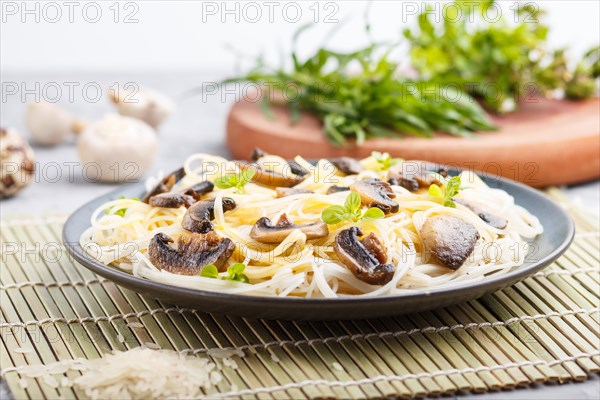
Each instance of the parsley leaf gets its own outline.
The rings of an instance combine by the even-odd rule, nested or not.
[[[216,266],[212,264],[206,265],[208,266],[203,267],[201,271],[200,272],[200,276],[208,278],[213,278],[218,279],[219,275],[218,270]]]
[[[245,169],[237,173],[228,173],[218,178],[214,182],[215,186],[221,189],[235,188],[238,193],[246,193],[245,189],[245,185],[252,180],[256,172],[255,170],[251,169]]]
[[[242,263],[236,263],[232,265],[227,269],[228,278],[227,279],[232,281],[236,281],[245,283],[249,283],[249,281],[248,277],[244,274],[243,273],[245,269],[245,265]]]
[[[391,167],[403,161],[403,159],[399,158],[392,158],[389,153],[386,152],[384,153],[373,151],[371,155],[380,166],[380,169],[384,171],[388,170]]]
[[[127,208],[123,208],[116,210],[113,214],[113,215],[117,215],[121,217],[124,217],[127,210]],[[114,207],[113,208],[109,208],[105,210],[105,214],[109,215]],[[137,201],[141,201],[140,199],[136,197],[133,197],[129,199],[132,200]],[[126,197],[122,195],[117,198],[118,199],[126,199]]]
[[[455,208],[456,205],[453,199],[463,188],[461,186],[461,180],[460,176],[455,176],[445,181],[442,187],[435,184],[430,185],[428,192],[430,196],[440,198],[443,205],[447,207]]]
[[[245,269],[245,265],[242,263],[236,263],[227,268],[227,276],[220,277],[217,267],[213,264],[210,264],[204,267],[200,272],[200,276],[207,278],[227,280],[246,283],[249,283],[249,278],[243,273]]]
[[[335,205],[325,208],[322,213],[321,219],[329,225],[333,225],[345,221],[351,221],[356,222],[360,220],[375,220],[384,218],[385,216],[382,210],[372,207],[363,212],[362,213],[361,206],[362,206],[360,196],[357,192],[351,192],[346,199],[343,206],[339,205]]]

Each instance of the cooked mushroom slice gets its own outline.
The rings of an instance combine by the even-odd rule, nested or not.
[[[188,208],[193,205],[196,201],[194,197],[183,193],[177,192],[171,193],[164,193],[152,196],[149,200],[148,204],[154,207],[173,208],[178,208],[182,206]]]
[[[369,207],[376,207],[382,210],[385,214],[394,213],[399,210],[399,205],[396,201],[392,200],[395,196],[389,183],[374,179],[367,180],[362,180],[356,182],[350,186],[350,190],[356,192],[360,195],[363,204]]]
[[[441,215],[428,218],[423,225],[420,233],[425,245],[425,250],[432,253],[439,262],[452,270],[456,270],[461,267],[473,251],[475,244],[480,237],[478,232],[474,226],[467,222],[457,217],[446,215]]]
[[[304,177],[310,173],[311,172],[300,165],[300,164],[295,161],[289,161],[288,164],[290,166],[290,170],[293,174]]]
[[[171,273],[190,276],[199,274],[202,268],[210,264],[215,265],[221,273],[227,261],[231,256],[235,248],[233,241],[228,238],[221,238],[214,232],[210,232],[206,234],[200,234],[194,233],[189,236],[183,236],[179,238],[177,249],[170,246],[173,241],[169,236],[163,233],[156,234],[150,241],[148,255],[151,262],[157,268]]]
[[[208,193],[212,191],[215,185],[212,182],[204,181],[178,191],[158,194],[151,197],[150,198],[148,203],[152,206],[156,207],[173,208],[178,208],[182,206],[188,208],[201,199],[202,194]]]
[[[356,160],[352,158],[348,157],[341,157],[337,158],[328,160],[334,164],[337,169],[347,175],[355,175],[360,173],[364,171],[364,167]]]
[[[391,264],[386,264],[387,258],[385,251],[378,238],[372,232],[360,241],[359,236],[363,236],[362,230],[357,227],[351,227],[338,233],[335,239],[334,250],[340,261],[345,266],[359,279],[367,283],[377,285],[383,285],[389,282],[392,278],[395,272],[395,266]]]
[[[207,181],[203,181],[183,189],[180,192],[193,197],[197,201],[201,200],[201,195],[211,192],[214,188],[214,183]]]
[[[251,154],[250,159],[254,161],[258,161],[261,158],[267,155],[268,154],[261,149],[259,148],[254,148]]]
[[[348,187],[341,186],[335,185],[331,186],[330,186],[327,191],[326,194],[332,194],[340,192],[348,191],[351,189]]]
[[[182,227],[190,232],[201,233],[206,233],[213,230],[213,225],[211,221],[214,219],[214,205],[215,199],[209,200],[202,200],[195,203],[187,210],[182,220]],[[222,199],[222,206],[224,211],[228,211],[232,210],[237,206],[233,199],[226,197]]]
[[[145,203],[149,203],[150,198],[157,195],[164,193],[169,192],[174,185],[185,176],[185,172],[183,167],[176,171],[166,176],[151,190],[144,196],[143,200]]]
[[[276,187],[276,192],[277,198],[280,198],[294,195],[299,194],[304,194],[313,193],[315,192],[309,190],[303,189],[288,188],[282,187],[278,187],[277,189]]]
[[[235,161],[236,165],[243,170],[250,169],[256,171],[251,181],[269,186],[284,187],[292,187],[302,182],[305,178],[290,172],[290,173],[283,174],[273,171],[262,169],[260,166],[243,161]]]
[[[269,218],[263,217],[256,221],[250,233],[252,239],[262,243],[280,243],[294,230],[300,230],[306,235],[308,240],[326,237],[329,233],[327,224],[321,221],[308,224],[295,225],[288,219],[286,214],[282,214],[276,225],[273,225]]]
[[[388,174],[389,184],[401,186],[410,191],[416,191],[420,188],[427,188],[432,184],[441,184],[432,173],[436,173],[442,176],[446,177],[448,173],[445,168],[435,164],[423,161],[415,160],[411,160],[396,165],[389,169]]]
[[[491,226],[497,229],[503,229],[507,227],[508,221],[504,218],[488,211],[481,205],[464,199],[459,199],[457,198],[453,200],[459,204],[463,205],[469,209],[485,222]]]
[[[292,173],[301,176],[305,176],[310,172],[295,161],[289,161],[288,164]],[[259,159],[268,155],[266,152],[259,148],[254,148],[252,153],[250,159],[254,161],[258,161]]]

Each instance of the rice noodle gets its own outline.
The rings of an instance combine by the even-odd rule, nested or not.
[[[377,177],[385,180],[385,171],[367,170],[358,175],[340,176],[328,160],[320,160],[315,167],[299,156],[294,160],[310,172],[297,187],[315,192],[276,198],[275,189],[252,183],[246,185],[244,194],[237,193],[234,188],[214,190],[205,197],[215,199],[214,221],[215,231],[220,236],[230,238],[237,245],[229,263],[242,262],[247,266],[244,273],[249,278],[250,284],[202,277],[177,275],[155,268],[146,255],[151,238],[161,231],[174,239],[190,234],[180,226],[186,208],[173,209],[153,207],[134,199],[117,199],[102,205],[92,215],[90,226],[81,236],[81,246],[102,263],[120,268],[146,279],[196,289],[265,296],[327,297],[398,295],[408,291],[454,286],[481,280],[490,275],[504,274],[524,263],[527,252],[526,240],[543,233],[543,228],[536,217],[515,203],[513,197],[504,191],[490,188],[473,172],[462,172],[461,179],[465,188],[457,197],[485,205],[489,211],[503,216],[508,222],[506,228],[498,229],[489,225],[467,208],[459,204],[456,208],[444,207],[426,192],[412,193],[399,186],[392,186],[400,207],[399,212],[375,221],[344,222],[330,226],[329,238],[309,241],[301,231],[295,229],[281,244],[273,245],[253,242],[249,235],[252,225],[261,217],[266,216],[275,221],[284,212],[296,224],[319,222],[323,209],[332,205],[343,205],[349,192],[325,194],[331,185],[347,186],[360,179]],[[371,285],[359,280],[345,267],[337,261],[333,249],[335,235],[353,225],[359,226],[365,233],[375,233],[387,251],[388,262],[397,266],[392,280],[383,286]],[[419,231],[428,217],[445,214],[458,217],[473,225],[480,235],[474,251],[462,267],[455,271],[427,259]],[[223,158],[197,153],[184,162],[186,175],[178,185],[184,187],[206,179],[212,181],[223,174],[240,171],[235,164]],[[220,200],[225,196],[233,198],[238,206],[224,214]],[[285,161],[271,155],[263,166]],[[374,164],[370,157],[361,161],[366,168]]]

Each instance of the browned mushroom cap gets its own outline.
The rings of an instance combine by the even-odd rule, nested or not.
[[[202,194],[210,193],[214,188],[214,184],[208,181],[204,181],[175,192],[171,192],[163,193],[150,197],[149,202],[150,206],[169,208],[178,208],[185,205],[188,208],[197,201],[200,201]]]
[[[347,175],[355,175],[360,173],[364,171],[364,167],[356,159],[348,157],[341,157],[337,158],[331,159],[329,161],[334,164],[337,169]]]
[[[199,274],[202,268],[210,264],[215,265],[221,273],[227,261],[231,256],[235,248],[233,241],[228,238],[221,238],[214,232],[210,232],[206,234],[198,234],[194,233],[189,236],[183,236],[179,238],[177,249],[173,248],[168,244],[174,242],[169,236],[163,233],[156,234],[150,241],[148,255],[151,262],[157,268],[171,273],[190,276]]]
[[[201,195],[209,193],[214,189],[214,184],[209,181],[203,181],[193,185],[180,190],[179,192],[181,192],[187,195],[191,196],[197,201],[201,200]]]
[[[310,172],[295,161],[289,161],[288,164],[292,173],[299,176],[304,176]],[[259,148],[254,148],[252,153],[250,159],[254,161],[258,161],[259,159],[268,155],[266,152]]]
[[[188,208],[193,205],[196,201],[193,196],[188,195],[183,193],[179,193],[164,193],[152,196],[149,200],[148,204],[154,207],[173,208],[178,208],[182,206]]]
[[[368,180],[362,180],[356,182],[350,186],[350,190],[359,194],[363,204],[369,207],[376,207],[382,210],[385,214],[394,213],[399,210],[399,205],[396,201],[392,200],[395,196],[389,183],[374,179],[370,179]]]
[[[503,229],[507,227],[508,221],[504,218],[488,211],[480,204],[463,199],[456,198],[454,201],[468,208],[482,220],[491,226],[497,229]]]
[[[276,194],[277,198],[279,198],[300,194],[307,194],[314,193],[314,192],[310,190],[303,189],[289,188],[280,187],[276,188]]]
[[[295,225],[288,219],[286,214],[282,214],[276,225],[273,225],[269,218],[263,217],[256,221],[250,232],[250,236],[252,239],[262,243],[281,243],[293,230],[300,230],[305,234],[308,240],[326,237],[329,233],[327,224],[321,221],[308,224]]]
[[[290,172],[283,174],[273,171],[266,170],[257,165],[243,161],[234,161],[238,167],[243,170],[251,170],[256,171],[251,181],[269,186],[284,187],[292,187],[302,182],[305,178],[303,177]]]
[[[354,227],[340,231],[335,239],[334,250],[340,261],[345,266],[359,279],[367,283],[377,285],[383,285],[387,283],[392,279],[396,269],[394,265],[390,264],[386,264],[387,258],[385,251],[378,238],[372,233],[361,240],[358,238],[364,234],[359,227]]]
[[[330,186],[327,191],[326,194],[332,194],[340,192],[348,191],[351,189],[348,187],[341,186],[335,185],[331,186]]]
[[[432,173],[437,173],[442,176],[447,177],[447,171],[445,168],[435,164],[424,161],[414,160],[409,161],[405,161],[390,168],[388,172],[389,183],[395,185],[401,186],[411,191],[416,191],[420,188],[427,188],[432,184],[441,184]]]
[[[457,217],[446,215],[441,215],[428,218],[423,225],[420,233],[425,245],[425,250],[432,253],[439,262],[452,270],[456,270],[461,267],[473,251],[475,244],[480,237],[478,232],[474,226],[467,222]]]
[[[151,190],[143,197],[143,202],[148,203],[151,197],[164,193],[169,192],[174,185],[185,176],[185,171],[183,167],[176,171],[166,176]]]
[[[182,220],[182,227],[190,232],[201,233],[206,233],[213,230],[213,225],[211,221],[214,219],[214,215],[215,199],[209,200],[202,200],[195,203],[187,210]],[[224,211],[228,211],[233,210],[236,206],[235,200],[225,197],[222,200],[222,206]]]

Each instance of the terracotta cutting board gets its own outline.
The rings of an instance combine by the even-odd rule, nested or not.
[[[233,157],[243,159],[248,158],[253,148],[258,147],[269,153],[291,158],[299,154],[308,159],[339,156],[366,157],[373,151],[388,152],[394,156],[409,159],[427,160],[504,176],[534,186],[544,186],[582,182],[600,177],[600,99],[596,98],[585,102],[576,102],[539,99],[538,103],[523,103],[519,111],[506,116],[493,118],[500,130],[493,132],[478,133],[474,138],[461,138],[439,133],[430,139],[406,137],[367,140],[361,147],[352,144],[342,147],[333,146],[324,137],[320,120],[312,115],[304,114],[296,125],[290,125],[289,113],[285,107],[275,107],[275,121],[268,120],[262,113],[257,102],[241,101],[234,106],[229,114],[227,130],[227,142]]]

